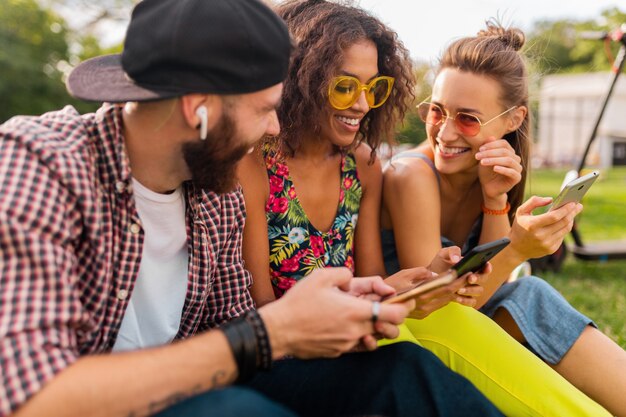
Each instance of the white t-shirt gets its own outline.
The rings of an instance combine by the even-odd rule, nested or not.
[[[133,178],[133,185],[136,208],[142,223],[144,234],[144,243],[139,273],[124,316],[113,350],[118,351],[131,350],[165,344],[172,341],[179,329],[188,281],[188,254],[185,218],[185,203],[181,187],[170,194],[159,194],[148,189]]]

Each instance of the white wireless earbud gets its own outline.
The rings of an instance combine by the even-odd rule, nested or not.
[[[200,124],[200,139],[205,140],[207,137],[208,130],[207,124],[208,126],[208,114],[207,109],[205,106],[201,106],[196,110],[196,114],[200,119],[201,123]]]

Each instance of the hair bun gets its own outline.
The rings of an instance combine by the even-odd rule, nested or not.
[[[514,28],[506,28],[496,21],[486,21],[486,28],[478,32],[478,37],[483,37],[496,38],[503,42],[507,46],[512,47],[515,51],[519,51],[523,46],[525,42],[525,35],[520,29]]]

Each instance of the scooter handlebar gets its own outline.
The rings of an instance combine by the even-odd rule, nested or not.
[[[603,40],[609,37],[609,32],[603,31],[581,31],[578,36],[580,39],[591,40]]]
[[[579,38],[589,40],[604,40],[609,39],[617,42],[625,40],[626,35],[626,22],[619,27],[611,31],[583,31],[579,33]]]

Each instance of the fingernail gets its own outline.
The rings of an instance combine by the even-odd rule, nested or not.
[[[465,288],[461,288],[456,292],[459,294],[464,294],[466,293],[466,289]]]

